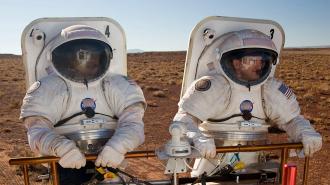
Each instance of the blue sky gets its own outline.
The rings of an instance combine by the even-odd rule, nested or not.
[[[282,25],[286,35],[286,42],[285,47],[330,45],[330,1],[326,0],[276,0],[276,1],[264,0],[171,0],[162,1],[158,0],[91,0],[87,1],[79,0],[59,0],[55,1],[37,0],[1,0],[0,9],[0,53],[6,53],[21,54],[20,41],[21,33],[26,25],[35,19],[43,17],[91,17],[95,16],[100,17],[111,17],[120,23],[125,31],[127,39],[127,45],[128,49],[141,49],[147,51],[167,51],[186,50],[187,48],[190,31],[199,21],[206,17],[215,15],[224,16],[254,18],[274,20]]]

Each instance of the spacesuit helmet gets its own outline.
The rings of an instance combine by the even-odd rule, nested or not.
[[[272,66],[276,64],[277,59],[278,55],[276,48],[273,42],[270,37],[261,32],[255,30],[248,29],[244,30],[228,33],[228,35],[219,48],[222,52],[220,60],[220,64],[223,71],[227,77],[235,83],[249,87],[251,86],[260,84],[266,80],[271,72]]]
[[[98,31],[92,28],[80,26],[76,27],[70,28],[70,27],[62,31],[62,38],[69,38],[56,47],[51,51],[51,61],[54,67],[60,75],[69,80],[80,83],[88,83],[94,81],[103,77],[108,70],[112,56],[112,49],[110,45],[102,39],[94,36],[98,34]],[[70,34],[73,35],[70,39]]]

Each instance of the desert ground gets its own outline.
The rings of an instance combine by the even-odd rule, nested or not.
[[[285,49],[282,54],[280,63],[276,72],[276,77],[282,80],[294,90],[300,105],[302,113],[323,136],[323,149],[314,155],[310,162],[309,180],[308,183],[312,185],[326,185],[330,184],[328,179],[330,176],[330,164],[328,157],[330,150],[330,66],[330,49]],[[145,52],[145,53],[128,54],[128,73],[142,88],[148,104],[148,107],[144,117],[146,142],[136,150],[151,150],[164,144],[169,138],[168,127],[173,117],[177,110],[182,79],[184,70],[185,52]],[[9,55],[0,55],[0,100],[1,104],[0,109],[0,184],[9,185],[23,184],[22,170],[16,166],[9,166],[8,162],[9,158],[20,157],[33,156],[29,149],[26,135],[26,131],[22,122],[18,119],[20,111],[21,103],[26,91],[25,84],[25,75],[21,56]],[[153,158],[146,159],[130,159],[127,171],[143,179],[168,179],[168,176],[163,175],[164,168],[163,163]],[[31,175],[30,180],[32,184],[43,184],[43,182],[37,182],[36,174],[45,173],[45,169],[40,166],[30,166]],[[286,134],[272,134],[269,138],[273,141],[279,141],[286,142]],[[303,159],[290,158],[290,161],[298,164],[298,171],[302,171]],[[301,178],[301,173],[297,178]]]

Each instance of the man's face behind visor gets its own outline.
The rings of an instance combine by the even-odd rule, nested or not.
[[[52,53],[52,61],[57,71],[65,78],[72,81],[84,83],[94,81],[102,77],[107,71],[110,65],[110,61],[112,58],[112,50],[110,46],[105,43],[101,41],[89,39],[81,39],[67,42],[57,47]]]
[[[276,53],[270,50],[257,48],[244,48],[246,49],[241,49],[233,51],[228,52],[223,55],[221,61],[221,65],[224,71],[233,81],[242,85],[255,85],[265,80],[270,73],[272,64],[276,61],[277,57]]]
[[[97,53],[93,53],[89,51],[80,49],[80,50],[76,52],[75,64],[76,67],[72,69],[74,69],[87,79],[89,79],[96,75],[100,68],[100,55]]]
[[[233,65],[238,79],[244,81],[254,81],[260,79],[261,73],[262,68],[265,66],[265,61],[262,60],[262,56],[245,56],[240,59],[234,59],[233,61]]]

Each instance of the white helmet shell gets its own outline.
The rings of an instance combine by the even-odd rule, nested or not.
[[[71,25],[73,26],[69,26],[61,30],[60,34],[51,41],[50,40],[49,46],[50,50],[55,50],[53,49],[64,43],[72,40],[83,39],[93,39],[102,41],[110,45],[109,41],[107,40],[105,35],[98,30],[90,26],[86,25]]]
[[[285,37],[282,27],[276,22],[269,20],[242,18],[226,17],[214,16],[212,17],[208,17],[199,22],[194,28],[190,34],[189,45],[187,52],[184,74],[181,92],[181,98],[186,90],[194,80],[207,75],[222,74],[224,73],[219,62],[223,54],[231,50],[233,50],[246,47],[246,48],[253,47],[263,48],[275,51],[278,55],[276,65],[272,67],[269,77],[273,76],[275,72],[276,66],[279,62],[280,54],[284,45]],[[252,37],[256,36],[260,42],[253,42],[257,40],[249,39],[245,39],[245,43],[242,42],[245,37],[247,38],[247,36]],[[247,32],[238,33],[243,30],[252,30]],[[272,43],[267,41],[267,37],[271,39]],[[265,44],[261,42],[265,40]]]
[[[64,79],[72,82],[83,83],[90,83],[103,78],[107,72],[112,59],[112,50],[111,45],[106,38],[100,31],[85,25],[73,25],[62,30],[60,35],[53,40],[45,49],[47,58],[52,64],[53,69]]]
[[[236,31],[226,34],[226,38],[220,46],[219,44],[219,52],[223,54],[224,53],[233,50],[244,48],[263,48],[272,50],[276,52],[277,52],[276,46],[275,45],[268,35],[266,35],[263,33],[259,31],[251,29],[246,29],[244,30]]]
[[[80,18],[71,17],[69,18],[43,18],[32,21],[23,31],[21,40],[23,60],[26,74],[26,86],[29,87],[34,82],[52,73],[56,72],[56,70],[52,64],[52,51],[62,44],[73,40],[86,39],[97,40],[108,44],[112,49],[112,58],[109,69],[105,73],[115,73],[127,76],[127,62],[126,41],[125,34],[121,26],[115,21],[113,19],[101,17],[78,17]]]
[[[276,65],[278,53],[275,45],[270,37],[259,31],[250,29],[243,29],[245,30],[235,31],[224,35],[221,43],[215,41],[215,43],[219,44],[216,50],[218,55],[220,66],[221,73],[234,85],[238,85],[237,84],[250,87],[253,86],[259,86],[264,83],[269,76],[273,65]],[[253,60],[260,60],[259,66],[254,63],[257,61],[245,61],[248,62],[254,62],[253,65],[258,67],[256,74],[249,72],[248,79],[239,79],[237,75],[238,75],[234,68],[233,61],[236,59],[242,61],[243,58]],[[243,65],[241,64],[241,68],[242,67],[251,65],[249,64]]]

